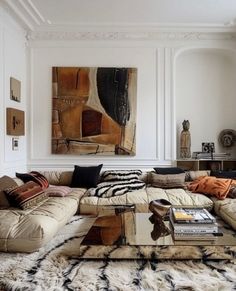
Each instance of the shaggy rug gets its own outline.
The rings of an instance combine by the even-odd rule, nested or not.
[[[159,290],[163,291],[168,290],[211,291],[225,291],[236,290],[236,263],[228,261],[198,261],[188,260],[184,261],[170,260],[161,261],[155,260],[84,260],[79,258],[79,246],[86,228],[81,217],[78,216],[73,218],[51,242],[38,251],[31,254],[13,253],[0,253],[0,290],[34,291],[49,290],[47,291],[72,290],[122,290],[126,291],[141,290]]]

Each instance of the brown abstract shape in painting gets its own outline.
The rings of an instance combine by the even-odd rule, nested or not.
[[[75,96],[79,97],[88,96],[89,94],[89,80],[88,73],[89,75],[89,70],[88,68],[68,67],[62,67],[57,69],[58,93],[59,96]]]
[[[84,110],[82,114],[82,135],[83,137],[88,136],[98,135],[101,134],[101,127],[102,113],[99,112],[94,110]]]

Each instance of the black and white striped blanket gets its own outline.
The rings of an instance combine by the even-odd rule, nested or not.
[[[127,180],[123,181],[105,182],[99,183],[96,188],[90,188],[88,191],[88,195],[93,196],[95,196],[105,198],[122,195],[128,192],[145,188],[145,184],[144,182],[137,179],[132,179],[128,181]]]

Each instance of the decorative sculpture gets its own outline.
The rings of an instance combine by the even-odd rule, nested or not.
[[[153,213],[150,217],[149,219],[150,221],[153,225],[153,231],[151,232],[151,236],[153,240],[156,240],[160,237],[166,236],[170,234],[171,233],[168,227],[166,226],[164,221],[166,216],[167,216],[171,206],[170,202],[164,199],[160,199],[152,201],[149,204],[149,210]]]
[[[190,124],[189,120],[184,120],[182,124],[183,128],[182,133],[181,131],[180,144],[180,157],[183,158],[191,158],[191,135],[189,130],[190,126]]]

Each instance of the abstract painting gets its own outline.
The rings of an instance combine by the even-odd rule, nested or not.
[[[109,67],[52,67],[52,154],[105,155],[135,155],[136,149],[136,118],[137,72],[137,68]]]

